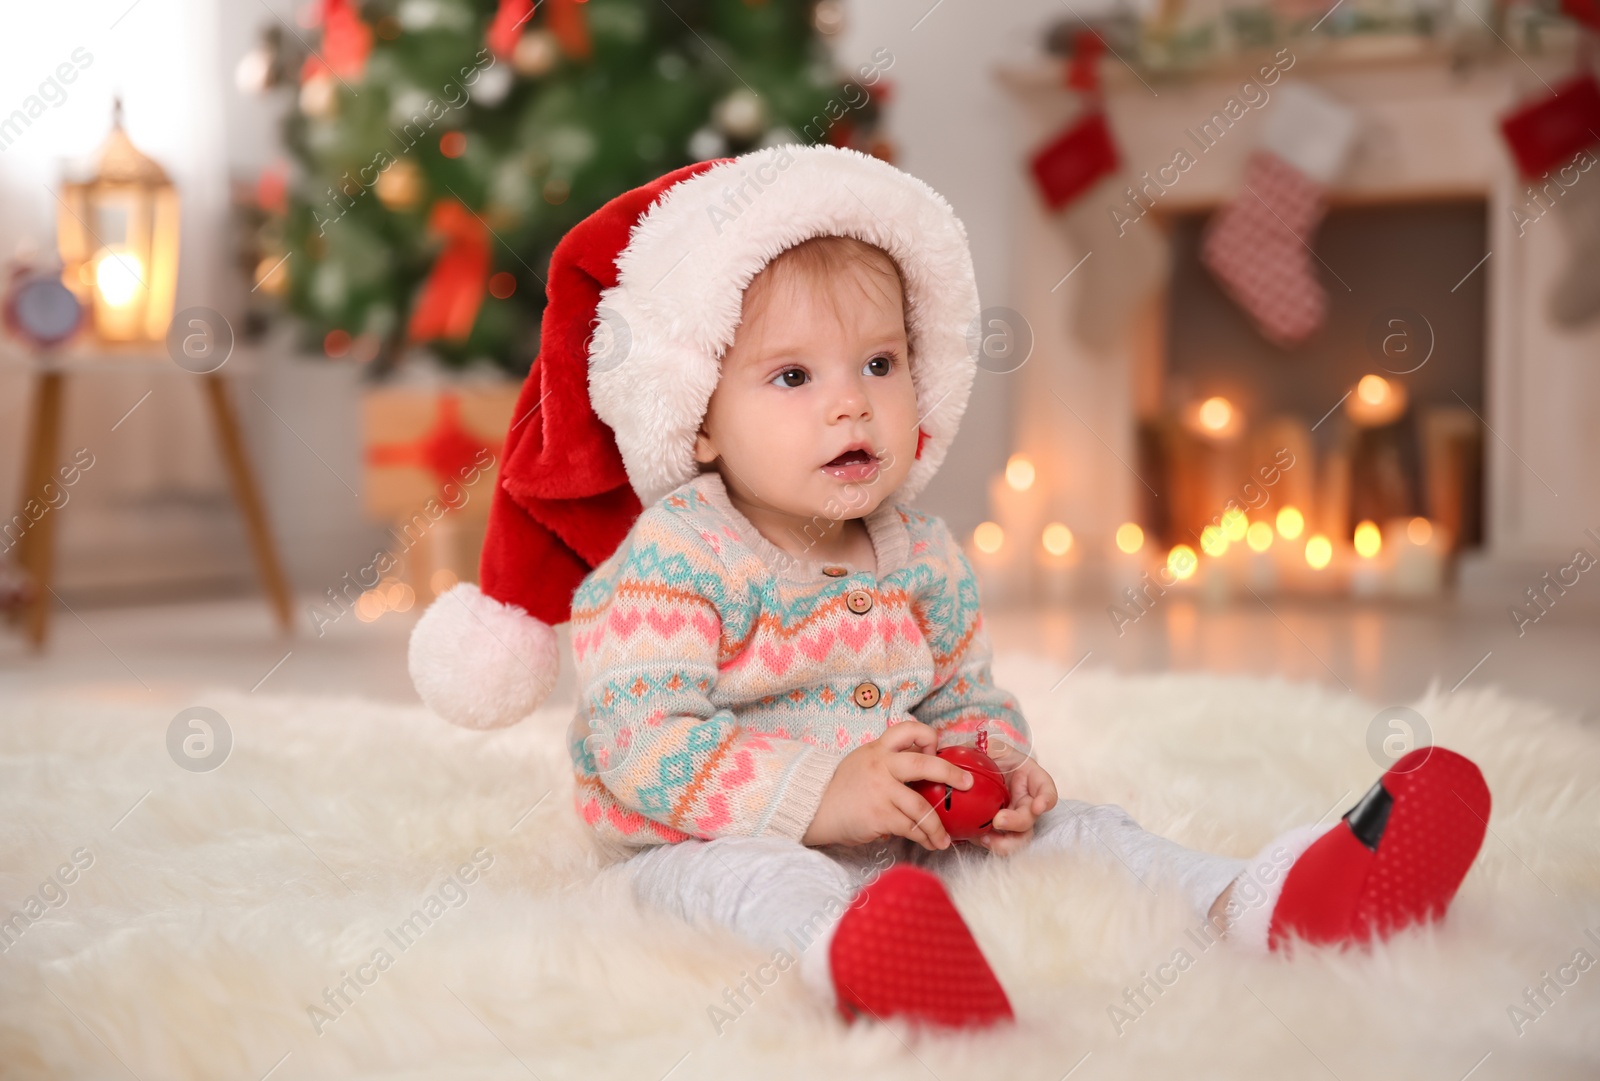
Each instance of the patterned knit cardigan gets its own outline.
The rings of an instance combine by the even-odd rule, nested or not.
[[[991,653],[972,567],[942,519],[886,500],[864,518],[877,560],[876,572],[791,556],[767,540],[729,501],[720,474],[707,471],[646,508],[616,552],[584,578],[572,601],[572,645],[580,698],[569,732],[578,810],[602,841],[624,850],[694,838],[772,835],[801,840],[843,755],[906,719],[919,720],[939,732],[939,746],[973,742],[980,727],[1028,753],[1032,736],[1015,700],[991,681]]]

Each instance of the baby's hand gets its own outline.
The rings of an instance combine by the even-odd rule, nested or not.
[[[990,739],[987,754],[996,762],[1005,778],[1010,796],[1009,807],[998,811],[993,821],[993,831],[978,838],[978,842],[991,852],[1008,855],[1022,848],[1032,839],[1034,820],[1057,803],[1057,791],[1053,780],[1037,761],[1000,740]]]
[[[806,845],[842,844],[861,845],[893,835],[908,837],[931,850],[948,848],[952,842],[930,803],[906,783],[922,779],[938,781],[964,791],[974,782],[970,774],[934,754],[938,736],[931,727],[913,720],[894,724],[879,738],[854,750],[841,761],[824,792],[820,806],[801,842]]]

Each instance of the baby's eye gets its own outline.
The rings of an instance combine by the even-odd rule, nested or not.
[[[807,381],[807,373],[802,368],[792,367],[780,372],[771,382],[789,388],[799,387]],[[798,382],[791,380],[790,376],[799,376]]]
[[[894,366],[894,358],[892,354],[881,354],[868,361],[864,368],[870,374],[885,376],[891,374]]]

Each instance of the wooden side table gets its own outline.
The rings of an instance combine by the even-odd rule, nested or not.
[[[18,352],[9,343],[0,354],[0,359],[32,368],[36,376],[19,508],[25,508],[30,500],[42,500],[46,484],[54,483],[59,460],[62,409],[67,376],[100,371],[125,371],[142,368],[200,379],[211,418],[262,583],[281,630],[287,635],[293,628],[290,594],[254,475],[221,373],[193,375],[176,366],[166,356],[112,350],[39,356]],[[56,510],[51,509],[29,525],[15,544],[19,563],[30,577],[37,592],[22,615],[27,635],[36,650],[42,648],[47,640],[54,593],[54,543]],[[24,521],[29,521],[25,511],[18,509]]]

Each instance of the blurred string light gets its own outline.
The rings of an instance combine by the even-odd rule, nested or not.
[[[1136,553],[1144,546],[1144,532],[1140,526],[1131,522],[1126,522],[1118,527],[1115,536],[1115,542],[1120,551],[1130,555]]]
[[[373,622],[388,612],[404,612],[410,610],[415,602],[415,593],[411,586],[394,577],[385,577],[374,587],[363,592],[356,600],[354,610],[357,618],[363,622]]]
[[[1407,537],[1414,545],[1421,546],[1427,545],[1433,536],[1433,524],[1425,517],[1414,517],[1407,523]]]
[[[973,532],[973,543],[978,550],[987,554],[994,554],[1000,550],[1004,542],[1004,531],[998,523],[991,521],[986,521],[979,524]]]
[[[1259,553],[1267,551],[1273,542],[1273,528],[1265,522],[1259,521],[1250,524],[1246,532],[1246,542],[1252,551]]]

